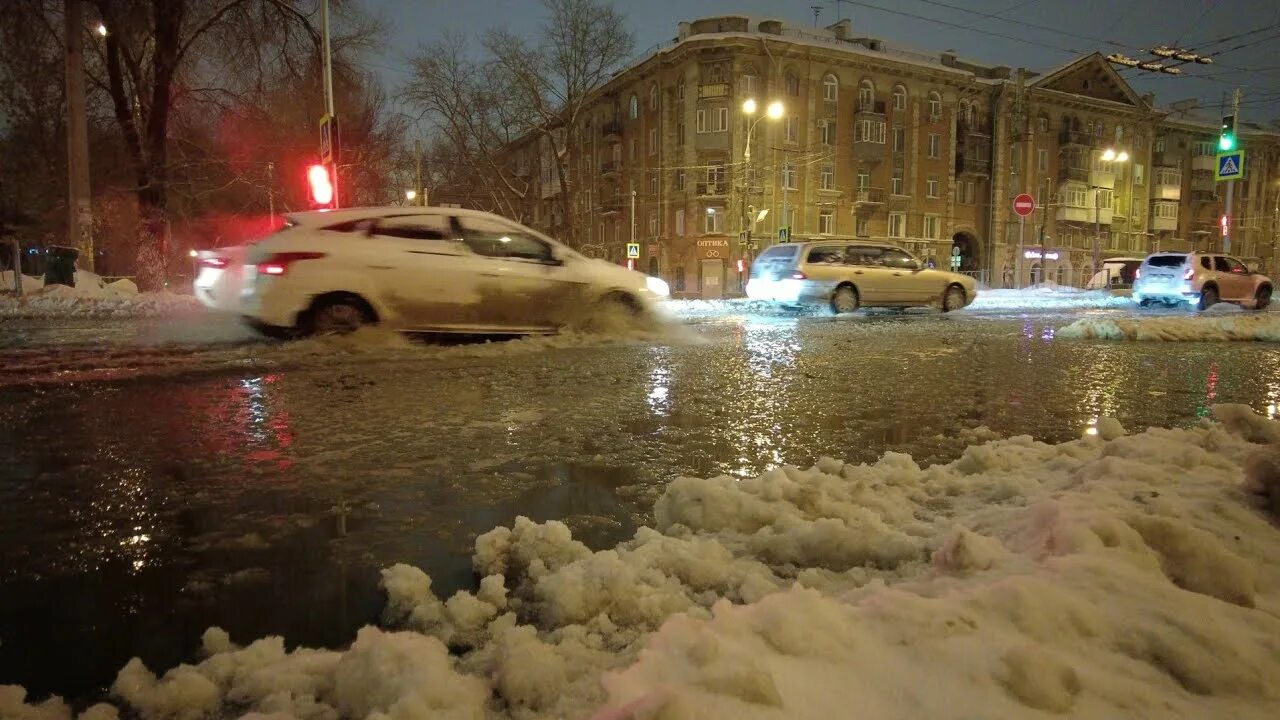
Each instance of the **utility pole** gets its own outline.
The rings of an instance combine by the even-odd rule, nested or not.
[[[67,142],[69,189],[68,216],[68,245],[79,248],[82,267],[90,271],[94,269],[94,248],[92,234],[92,215],[90,191],[87,121],[82,53],[82,25],[81,0],[65,0],[65,79],[67,102]]]
[[[1229,179],[1227,183],[1223,230],[1223,251],[1226,255],[1231,253],[1230,233],[1233,222],[1232,215],[1233,191],[1235,183],[1235,179]],[[1239,127],[1239,110],[1242,91],[1238,88],[1233,91],[1232,100],[1232,114],[1234,125],[1231,129],[1232,135],[1236,140],[1237,146],[1239,143],[1239,136],[1235,129]]]
[[[267,162],[267,168],[269,211],[269,221],[268,232],[274,231],[275,227],[274,192],[274,162]]]
[[[323,76],[326,111],[331,120],[336,117],[335,112],[332,82],[332,69],[330,39],[329,0],[321,0],[321,6],[323,66]],[[340,207],[339,194],[340,184],[338,174],[340,159],[335,152],[332,162],[332,187],[333,193],[332,206],[335,210]],[[333,148],[341,148],[338,138],[333,138],[331,142]]]

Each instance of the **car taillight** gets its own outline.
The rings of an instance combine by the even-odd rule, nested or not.
[[[298,261],[323,258],[327,254],[314,252],[290,252],[275,254],[258,263],[256,267],[258,273],[270,276],[284,276],[292,264]]]
[[[1193,279],[1194,275],[1194,267],[1187,267],[1184,272],[1183,276],[1183,280],[1189,281]]]
[[[229,258],[218,256],[203,257],[199,261],[199,266],[217,269],[222,269],[228,266],[229,262]]]
[[[805,273],[796,271],[798,272],[792,272],[791,279],[803,280],[807,279],[807,275]]]
[[[1140,268],[1136,268],[1134,274],[1134,278],[1135,280],[1139,279],[1141,275],[1141,271]]]

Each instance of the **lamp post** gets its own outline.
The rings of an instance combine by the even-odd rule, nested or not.
[[[743,175],[740,220],[741,218],[740,237],[745,233],[745,245],[740,251],[743,255],[749,252],[755,223],[764,216],[762,212],[758,218],[748,218],[749,210],[748,202],[750,193],[751,143],[754,130],[762,119],[779,120],[785,115],[785,108],[782,102],[776,100],[769,103],[763,115],[756,117],[748,124],[745,139],[743,155]],[[742,105],[742,112],[749,117],[755,115],[758,109],[757,102],[752,98],[747,98]],[[730,253],[742,257],[739,253]]]
[[[1093,241],[1093,269],[1096,274],[1101,266],[1100,221],[1100,215],[1099,190],[1106,189],[1091,182],[1090,186],[1094,193],[1095,215],[1095,233]],[[1116,151],[1108,147],[1101,155],[1102,161],[1124,163],[1130,158],[1126,151]],[[1114,210],[1114,182],[1113,184],[1113,212]]]

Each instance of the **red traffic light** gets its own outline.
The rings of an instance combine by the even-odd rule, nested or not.
[[[324,165],[317,164],[309,166],[307,174],[311,203],[317,207],[328,207],[333,203],[334,190],[328,168]]]

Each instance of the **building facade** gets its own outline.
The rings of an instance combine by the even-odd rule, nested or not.
[[[1097,257],[1141,255],[1154,250],[1221,247],[1221,233],[1205,232],[1223,212],[1220,188],[1203,174],[1219,129],[1190,111],[1157,109],[1151,96],[1139,95],[1096,53],[1044,74],[968,62],[950,52],[928,55],[893,49],[877,39],[854,36],[848,19],[824,29],[794,28],[780,21],[728,15],[680,24],[677,39],[615,76],[592,99],[567,178],[580,245],[586,253],[626,263],[628,243],[640,245],[635,267],[666,279],[677,296],[715,297],[740,293],[751,257],[776,242],[816,238],[862,238],[899,243],[940,268],[953,263],[996,286],[1049,279],[1067,284],[1091,277]],[[1242,126],[1250,179],[1240,184],[1232,251],[1254,264],[1274,265],[1280,210],[1267,216],[1267,202],[1280,203],[1280,135]],[[561,187],[556,165],[533,140],[514,144],[508,152],[539,187],[525,219],[555,234]],[[1012,212],[1012,196],[1026,192],[1036,197],[1036,212],[1022,220]],[[774,102],[782,104],[781,117],[772,118],[765,109]]]

